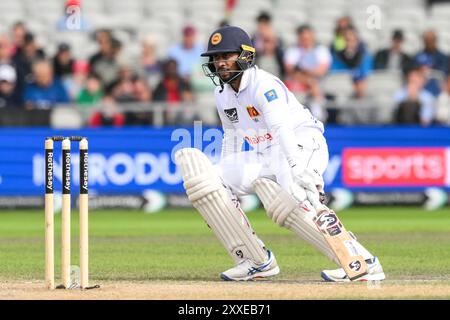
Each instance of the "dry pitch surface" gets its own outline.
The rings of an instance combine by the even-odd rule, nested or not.
[[[0,300],[6,300],[63,300],[67,299],[86,300],[182,300],[187,299],[194,300],[198,299],[207,300],[276,300],[281,299],[285,300],[300,299],[450,299],[450,280],[392,280],[379,283],[326,283],[318,281],[266,281],[239,283],[235,283],[208,281],[158,281],[136,282],[105,282],[99,283],[102,288],[82,291],[78,290],[57,290],[51,291],[44,289],[44,283],[39,281],[33,282],[0,282]]]

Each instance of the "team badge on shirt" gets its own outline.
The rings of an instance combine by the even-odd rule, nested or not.
[[[238,116],[237,110],[236,108],[233,108],[229,109],[224,109],[224,112],[225,114],[232,123],[237,123],[239,121]]]
[[[268,91],[264,94],[268,102],[270,102],[278,98],[278,97],[275,90],[273,88],[272,90]]]
[[[251,119],[256,122],[259,122],[258,116],[259,118],[260,114],[255,107],[250,105],[246,107],[248,113]]]

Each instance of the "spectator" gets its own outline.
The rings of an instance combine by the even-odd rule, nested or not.
[[[27,30],[24,23],[20,21],[17,21],[13,26],[11,31],[12,35],[12,41],[13,43],[11,49],[11,55],[13,56],[18,53],[22,49],[25,42],[25,36],[27,32]]]
[[[147,36],[142,43],[142,49],[140,59],[140,73],[146,81],[146,82],[149,87],[154,88],[158,84],[161,79],[162,73],[162,61],[158,58],[156,50],[156,42],[153,36]]]
[[[169,59],[164,63],[163,74],[163,78],[156,88],[154,92],[154,101],[163,101],[171,103],[177,103],[185,101],[192,101],[193,99],[191,90],[189,82],[182,78],[178,73],[177,61],[173,59]]]
[[[425,84],[424,89],[430,92],[433,96],[438,97],[441,91],[441,87],[440,80],[436,78],[432,71],[432,61],[430,56],[425,54],[419,54],[416,58],[416,66],[421,73],[425,80]]]
[[[295,87],[306,90],[303,93],[311,99],[307,104],[311,105],[311,110],[314,116],[321,120],[325,121],[326,116],[323,109],[324,100],[324,96],[320,87],[319,81],[329,70],[331,62],[331,56],[328,49],[325,46],[316,44],[314,32],[309,25],[302,25],[297,30],[298,42],[297,46],[288,49],[284,58],[285,68],[288,79],[287,82],[290,88]]]
[[[396,122],[402,124],[420,124],[424,126],[430,125],[434,119],[435,111],[435,99],[432,94],[424,89],[425,80],[422,74],[418,69],[414,68],[407,75],[406,85],[396,93],[394,99],[397,105],[397,108],[394,113]]]
[[[352,19],[348,16],[344,16],[335,21],[337,22],[336,23],[334,31],[334,36],[335,36],[331,45],[330,50],[333,54],[336,52],[344,50],[346,46],[346,44],[344,34],[345,30],[349,28],[353,28],[353,24]]]
[[[301,95],[305,96],[307,91],[308,91],[308,87],[303,80],[304,80],[303,73],[302,73],[300,68],[296,66],[291,76],[287,77],[284,82],[288,89],[296,95]],[[302,100],[305,98],[302,98],[298,100]]]
[[[277,77],[284,78],[283,51],[283,44],[281,38],[277,36],[272,24],[272,18],[268,13],[263,11],[259,15],[256,20],[257,24],[257,29],[252,38],[252,42],[257,52],[256,59],[256,63],[264,69],[276,75]]]
[[[264,38],[267,36],[271,36],[275,34],[275,32],[272,23],[272,19],[269,13],[263,11],[257,16],[256,21],[256,30],[252,37],[252,42],[257,52],[262,50],[264,45]]]
[[[304,73],[306,78],[313,78],[317,79],[323,77],[328,72],[331,62],[331,56],[328,50],[325,46],[316,44],[314,32],[309,25],[302,25],[297,30],[297,46],[288,49],[284,58],[285,67],[287,75],[291,75],[296,66]]]
[[[10,65],[6,64],[0,64],[0,108],[9,107],[16,107],[20,106],[21,102],[15,94],[16,76],[16,72],[14,68]]]
[[[67,74],[66,76],[61,79],[66,90],[69,94],[71,100],[76,100],[86,83],[89,73],[89,65],[86,61],[82,60],[78,60],[73,62],[71,74]]]
[[[77,103],[83,105],[94,105],[100,102],[103,98],[104,94],[100,79],[95,73],[90,73],[87,78],[85,87],[81,91],[79,95],[76,100]]]
[[[410,57],[405,53],[403,51],[402,47],[404,39],[402,30],[395,30],[392,35],[392,39],[390,48],[383,49],[377,52],[374,59],[374,69],[381,70],[398,70],[402,71],[405,75],[412,66],[412,61]]]
[[[92,34],[93,36],[93,40],[98,43],[98,44],[100,47],[101,48],[106,42],[111,41],[113,37],[112,32],[110,29],[98,29]]]
[[[193,95],[191,89],[190,83],[180,76],[178,73],[177,61],[173,59],[168,59],[164,64],[164,69],[163,78],[156,88],[153,94],[154,100],[168,103],[168,108],[166,111],[166,115],[168,122],[182,122],[186,120],[183,116],[182,110],[176,109],[177,105],[182,102],[193,102]]]
[[[151,92],[148,88],[144,81],[137,76],[131,66],[127,64],[125,64],[120,67],[119,72],[119,77],[112,86],[111,93],[112,97],[119,103],[136,102],[149,102],[151,99]]]
[[[102,84],[105,86],[111,85],[117,78],[119,69],[118,58],[121,51],[122,45],[120,41],[112,37],[108,31],[101,31],[96,38],[98,43],[100,47],[100,51],[91,57],[89,61],[90,69],[93,73],[94,72],[99,75],[102,80]]]
[[[87,31],[90,29],[90,25],[82,14],[81,7],[81,0],[68,0],[65,2],[63,16],[57,23],[57,27],[58,31]]]
[[[431,59],[432,63],[432,69],[441,71],[443,74],[447,74],[449,71],[449,64],[448,57],[442,52],[437,48],[437,36],[435,31],[430,29],[430,30],[425,31],[423,35],[424,49],[416,54],[416,60],[419,55],[423,54],[427,56]]]
[[[28,109],[36,108],[41,109],[45,109],[50,108],[59,103],[69,103],[69,96],[61,82],[57,79],[54,79],[52,66],[47,60],[42,60],[34,63],[32,67],[34,81],[26,86],[25,95],[25,104]]]
[[[443,85],[442,91],[439,96],[437,100],[437,108],[436,119],[438,123],[450,126],[450,75],[448,75]]]
[[[32,33],[26,33],[24,37],[24,42],[22,47],[15,54],[12,58],[13,60],[13,65],[15,66],[17,73],[17,90],[23,97],[24,93],[26,84],[31,81],[33,76],[32,71],[32,65],[35,61],[44,59],[45,55],[44,50],[40,48],[36,42]]]
[[[21,106],[23,102],[22,98],[23,94],[23,85],[19,84],[17,79],[23,79],[23,71],[16,65],[12,59],[11,48],[11,43],[9,39],[6,35],[0,35],[0,66],[5,65],[10,66],[14,68],[14,83],[13,90],[14,88],[13,97],[8,98],[17,106]],[[9,73],[10,75],[10,71],[3,71]],[[7,66],[6,69],[10,69]]]
[[[99,111],[93,112],[89,120],[89,125],[92,127],[100,127],[107,126],[120,127],[125,125],[125,118],[123,114],[119,111],[117,106],[113,97],[107,94],[102,101],[101,109]]]
[[[360,40],[355,29],[353,27],[349,27],[344,31],[345,49],[333,52],[333,61],[330,70],[333,71],[351,71],[355,76],[357,75],[366,76],[370,74],[373,65],[372,58],[366,47]]]
[[[74,60],[72,57],[70,47],[67,43],[62,43],[58,45],[58,49],[56,54],[53,59],[53,65],[54,73],[55,77],[62,78],[66,76],[70,76],[73,71]]]
[[[379,123],[378,115],[379,111],[376,101],[373,96],[367,93],[367,78],[363,75],[357,75],[353,77],[353,92],[349,100],[345,102],[345,107],[343,110],[339,110],[340,123],[351,124],[370,124]]]
[[[23,79],[18,79],[19,82],[24,83],[29,80],[32,76],[32,65],[36,60],[40,60],[45,59],[45,53],[35,41],[34,34],[30,33],[26,33],[24,39],[24,43],[22,48],[16,52],[16,53],[13,57],[14,64],[23,71],[20,75],[24,77]]]
[[[183,39],[181,44],[177,44],[170,47],[168,53],[168,57],[173,59],[177,61],[179,75],[185,79],[185,80],[189,80],[195,66],[200,59],[200,54],[204,51],[202,45],[196,42],[196,29],[192,26],[188,25],[183,28]]]
[[[0,64],[10,64],[12,63],[11,56],[11,44],[9,39],[6,35],[0,34]]]
[[[279,78],[284,78],[284,73],[283,56],[282,52],[277,49],[277,40],[275,36],[267,35],[263,41],[263,46],[256,56],[256,64],[265,70],[273,74]]]

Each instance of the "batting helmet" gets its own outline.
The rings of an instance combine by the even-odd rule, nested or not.
[[[235,79],[246,70],[255,65],[255,55],[256,51],[248,34],[241,28],[234,26],[224,26],[213,32],[209,39],[207,51],[200,55],[204,57],[209,57],[209,61],[202,65],[205,75],[211,78],[214,84],[219,85],[233,81]],[[239,56],[236,61],[239,70],[232,70],[236,74],[225,81],[221,78],[220,73],[216,71],[213,60],[213,56],[222,53],[239,53]],[[219,77],[219,83],[216,84],[215,77]]]

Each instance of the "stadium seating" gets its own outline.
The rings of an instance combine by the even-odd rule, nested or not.
[[[416,51],[420,43],[420,35],[426,27],[435,27],[442,38],[440,42],[444,51],[450,50],[450,3],[434,4],[428,12],[423,0],[404,0],[398,1],[376,0],[323,0],[313,1],[299,0],[295,1],[285,0],[272,1],[268,0],[247,0],[238,2],[230,18],[232,23],[237,24],[251,32],[255,29],[254,19],[260,10],[266,10],[274,16],[275,27],[287,44],[295,44],[295,29],[299,24],[308,23],[315,27],[319,41],[325,44],[330,41],[335,19],[339,16],[347,14],[353,18],[369,48],[375,50],[388,44],[390,33],[395,28],[403,28],[406,34],[406,49],[410,52]],[[126,28],[137,34],[162,33],[166,36],[166,41],[161,41],[160,50],[164,52],[170,44],[180,39],[180,30],[185,23],[193,23],[198,29],[203,41],[224,17],[224,0],[200,0],[186,1],[174,0],[156,1],[134,0],[125,1],[119,0],[82,1],[82,14],[93,28],[112,27],[117,29]],[[55,0],[1,0],[0,5],[1,30],[6,31],[8,26],[16,21],[25,19],[46,45],[61,39],[53,36],[57,31],[54,27],[63,14],[63,1]],[[382,11],[381,30],[373,32],[365,28],[369,6],[376,6]],[[73,40],[76,52],[82,52],[86,47],[86,41]]]
[[[321,84],[323,90],[326,94],[334,96],[337,104],[340,105],[347,99],[347,97],[351,95],[353,91],[352,83],[352,79],[350,74],[346,72],[335,72],[337,73],[332,73],[326,76],[323,80]]]
[[[307,23],[314,28],[317,41],[328,46],[333,38],[336,18],[347,15],[352,18],[362,39],[372,53],[389,45],[392,31],[397,28],[401,28],[405,34],[404,50],[410,54],[415,54],[422,46],[422,34],[424,30],[431,27],[437,31],[439,39],[439,48],[448,54],[450,50],[450,3],[437,3],[428,8],[424,0],[314,0],[237,0],[235,9],[227,16],[225,14],[225,0],[166,0],[162,1],[134,0],[82,0],[82,15],[90,27],[90,31],[100,28],[111,28],[123,45],[122,56],[125,61],[136,61],[140,53],[142,40],[151,35],[155,38],[157,54],[160,58],[166,57],[168,47],[181,40],[181,29],[188,23],[194,25],[198,31],[198,40],[205,44],[212,30],[216,28],[226,16],[232,24],[239,25],[252,34],[256,28],[255,18],[263,9],[272,15],[274,27],[283,40],[286,47],[296,44],[297,39],[295,31],[299,25]],[[58,43],[66,42],[71,45],[74,56],[78,59],[87,59],[99,50],[89,31],[61,31],[56,28],[57,24],[63,17],[65,0],[1,0],[0,5],[0,33],[8,32],[15,21],[25,21],[27,26],[36,36],[37,42],[44,46],[48,56],[54,56]],[[368,79],[368,90],[386,109],[386,119],[391,109],[389,101],[394,93],[401,85],[401,75],[376,71]],[[352,84],[350,76],[344,73],[328,74],[322,84],[325,92],[335,96],[337,105],[352,92]],[[378,9],[381,18],[379,27],[371,28],[367,26],[368,16]],[[67,116],[62,109],[51,116],[51,122],[56,125]],[[208,98],[199,96],[198,102],[207,101]],[[443,79],[443,74],[436,74],[436,78]]]

